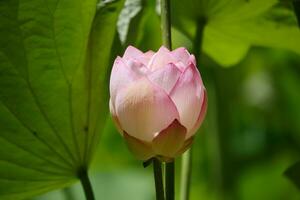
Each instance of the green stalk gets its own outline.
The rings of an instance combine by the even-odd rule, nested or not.
[[[189,150],[184,154],[182,158],[181,169],[181,180],[180,195],[181,193],[180,199],[183,200],[188,200],[189,198],[191,181],[192,167],[192,157],[193,145],[190,150]],[[199,18],[199,20],[197,20],[197,24],[195,36],[193,53],[198,61],[200,56],[201,55],[203,35],[204,29],[206,22],[205,18]],[[199,66],[199,61],[198,64]]]
[[[188,200],[189,198],[190,187],[191,181],[192,163],[192,150],[193,150],[192,148],[190,149],[182,155],[181,170],[181,182],[180,195],[180,199],[183,200]]]
[[[163,45],[169,49],[170,50],[172,49],[171,34],[171,19],[170,4],[170,0],[161,0],[161,25],[162,35]],[[166,200],[174,200],[175,192],[175,165],[173,160],[172,162],[166,163],[165,168],[165,178]]]
[[[175,166],[174,162],[168,162],[170,163],[166,163],[165,180],[166,200],[174,200],[175,198]]]
[[[86,169],[82,169],[79,173],[79,178],[85,193],[86,200],[95,200],[95,199],[91,183],[89,179],[88,174]]]
[[[161,0],[161,27],[162,33],[163,45],[169,49],[171,50],[172,49],[171,36],[171,21],[170,4],[170,0]]]
[[[154,158],[153,161],[153,169],[155,182],[156,196],[156,200],[164,200],[164,189],[163,185],[162,172],[161,163],[158,159]]]

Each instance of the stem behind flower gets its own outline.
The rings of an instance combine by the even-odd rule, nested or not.
[[[164,194],[164,189],[162,176],[162,172],[161,163],[158,159],[154,158],[153,159],[153,169],[155,182],[156,196],[156,200],[163,200],[165,199]]]
[[[191,175],[192,169],[191,171],[192,165],[192,148],[188,150],[188,151],[184,153],[182,157],[181,168],[181,178],[180,195],[180,199],[183,200],[188,200],[189,198],[190,187],[191,181]]]
[[[192,145],[191,149],[186,152],[185,153],[182,158],[181,169],[181,184],[180,191],[181,197],[180,195],[180,200],[187,200],[189,199],[190,189],[191,180],[192,168],[192,155],[193,147]],[[201,54],[202,48],[202,44],[204,28],[206,23],[206,19],[204,18],[200,18],[197,22],[196,32],[195,35],[193,52],[197,61],[198,61]]]
[[[162,33],[163,45],[169,49],[171,50],[172,49],[171,36],[171,25],[170,0],[161,0],[161,25]]]
[[[163,45],[169,49],[170,50],[172,49],[171,32],[171,19],[170,4],[170,0],[161,0],[161,25],[162,33]],[[165,168],[165,174],[166,194],[166,200],[174,200],[175,192],[175,165],[173,160],[172,162],[168,163],[166,163]]]
[[[175,166],[174,162],[169,162],[171,163],[166,163],[166,169],[165,180],[166,184],[165,188],[166,192],[166,200],[173,200],[175,199],[174,194],[175,196],[175,183],[174,185],[175,176],[174,178],[175,172]]]

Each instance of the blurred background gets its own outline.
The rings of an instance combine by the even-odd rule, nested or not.
[[[202,16],[197,15],[195,19],[190,18],[183,22],[177,21],[181,14],[177,9],[183,4],[178,1],[174,0],[172,7],[174,25],[172,29],[173,48],[184,46],[197,55],[198,66],[208,93],[208,109],[207,116],[196,138],[193,148],[193,165],[191,191],[191,200],[220,200],[224,199],[235,200],[295,200],[300,199],[300,194],[297,188],[284,174],[286,169],[299,160],[300,142],[300,35],[296,23],[296,19],[289,1],[282,1],[280,5],[272,5],[272,19],[269,14],[264,14],[269,8],[245,17],[234,18],[215,15],[215,18],[205,18],[212,13],[206,10]],[[124,199],[137,200],[149,200],[154,199],[154,181],[152,175],[152,167],[143,168],[142,163],[132,157],[109,117],[92,165],[91,176],[97,199],[114,200]],[[161,46],[160,20],[156,1],[144,1],[132,0],[125,2],[125,6],[121,12],[118,23],[118,32],[112,51],[111,61],[117,55],[121,55],[127,45],[131,44],[145,51],[150,49],[155,51]],[[70,188],[52,192],[33,199],[38,200],[55,199],[59,200],[84,199],[81,187],[78,184]],[[262,18],[272,20],[272,26],[261,24],[258,29],[242,31],[243,27],[254,27],[252,22],[261,22]],[[220,36],[212,35],[214,25],[219,23],[228,28],[224,32],[216,31]],[[176,162],[176,187],[179,188],[180,168],[180,157]],[[199,22],[207,24],[202,31],[198,32]],[[225,21],[229,24],[237,23],[231,29],[224,25]],[[188,9],[192,1],[187,1],[185,5]],[[214,21],[220,18],[224,19],[224,23]],[[217,42],[216,46],[212,50],[213,42]],[[230,10],[223,12],[228,14]],[[234,33],[240,37],[228,33]],[[240,29],[240,33],[235,32]]]

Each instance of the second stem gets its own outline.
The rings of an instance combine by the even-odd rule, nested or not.
[[[162,35],[163,45],[167,47],[170,51],[172,49],[171,36],[171,21],[170,4],[170,0],[161,0],[161,25]]]
[[[171,34],[171,19],[170,4],[170,0],[161,0],[161,23],[162,35],[163,45],[169,49],[170,50],[172,49]],[[172,162],[168,163],[166,163],[165,168],[165,182],[166,200],[174,200],[175,192],[175,176],[174,178],[175,172],[175,165],[173,160]]]
[[[166,200],[174,200],[175,198],[175,176],[174,178],[175,172],[175,166],[174,162],[170,162],[165,164],[165,184]]]

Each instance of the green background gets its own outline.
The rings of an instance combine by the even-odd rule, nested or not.
[[[108,83],[111,66],[116,55],[122,55],[127,45],[133,45],[144,51],[158,49],[161,45],[160,21],[158,5],[154,0],[145,1],[133,0],[122,1],[68,0],[1,0],[0,8],[0,199],[69,200],[84,199],[82,189],[78,182],[71,186],[76,180],[76,173],[81,167],[90,166],[89,171],[97,199],[114,200],[119,199],[142,200],[154,199],[154,184],[151,167],[146,168],[129,153],[121,136],[117,132],[108,113]],[[207,116],[195,140],[193,147],[193,165],[191,191],[191,200],[254,200],[300,200],[300,194],[297,188],[284,174],[289,167],[299,160],[300,141],[300,32],[291,1],[261,0],[188,0],[171,0],[172,30],[173,48],[184,46],[192,52],[196,49],[203,49],[196,60],[208,93],[208,109]],[[179,189],[180,165],[180,157],[176,162],[176,188]],[[300,171],[294,166],[290,178],[299,177]],[[197,31],[204,26],[203,33],[199,35]]]

